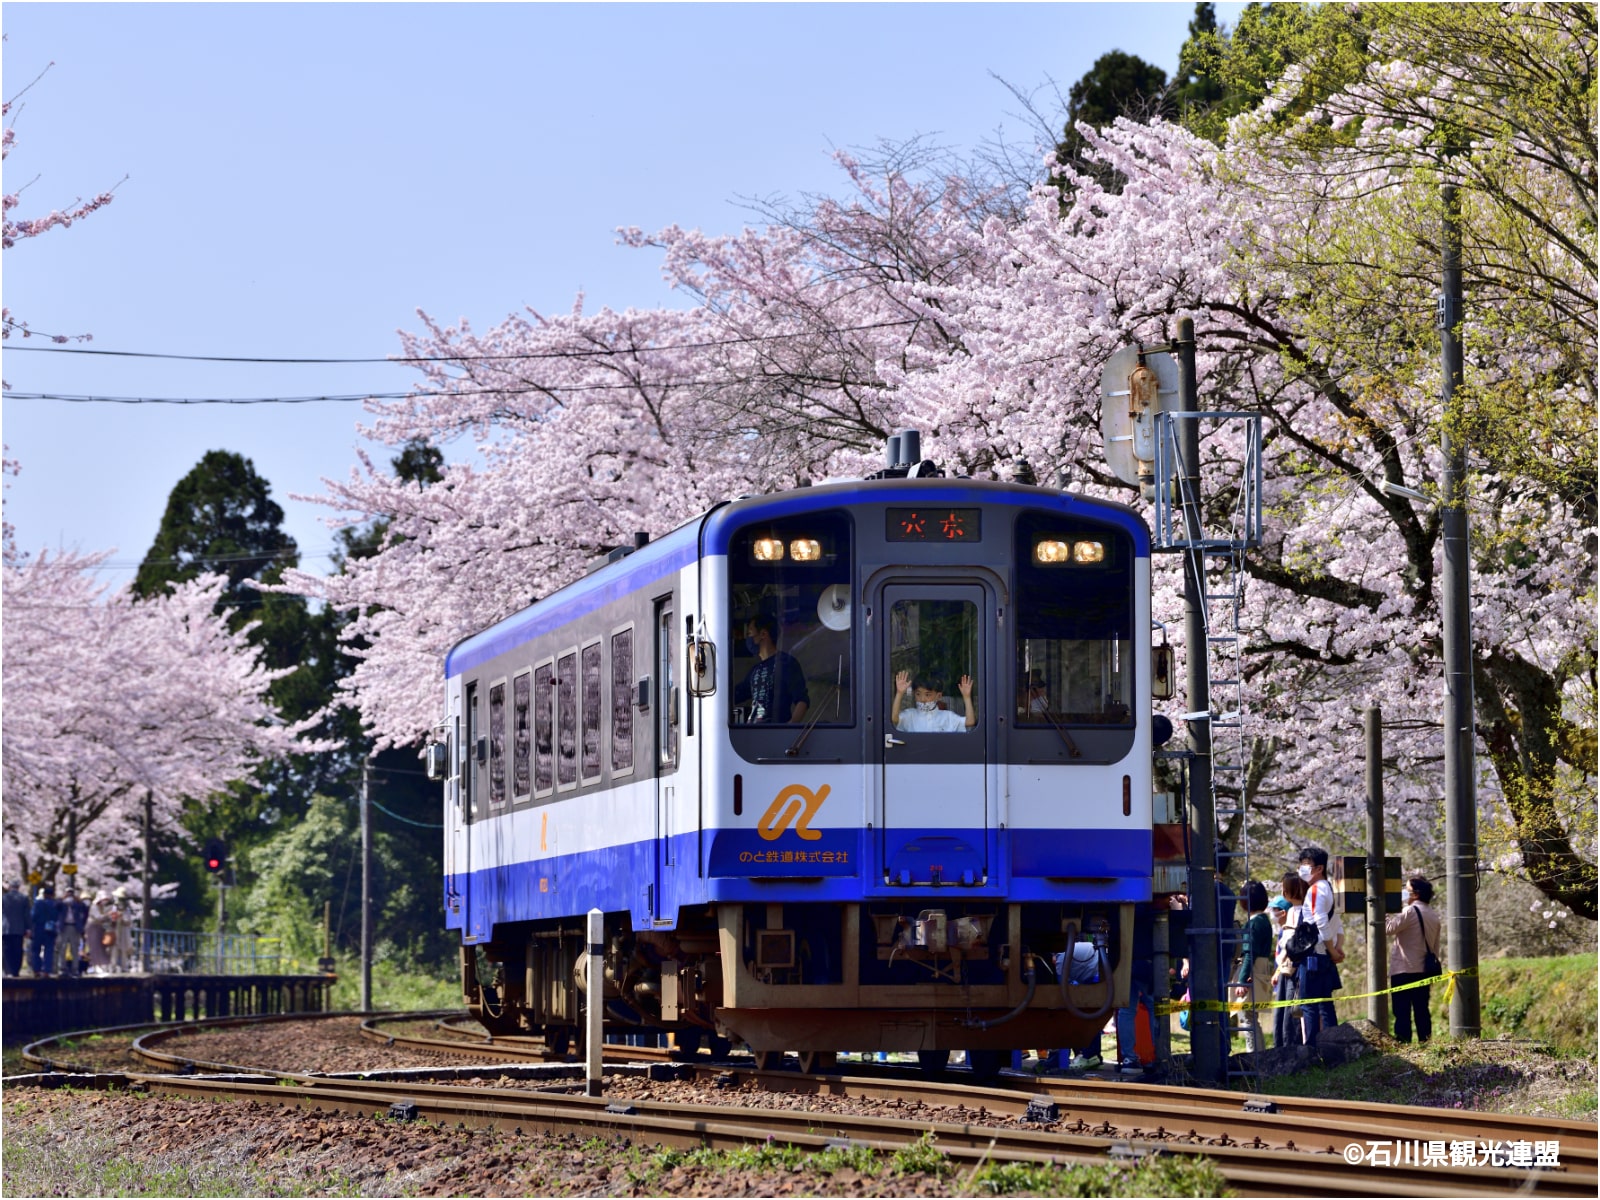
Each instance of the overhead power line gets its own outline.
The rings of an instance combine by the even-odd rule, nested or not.
[[[749,335],[693,342],[638,346],[598,347],[586,350],[421,356],[349,357],[297,357],[196,355],[159,352],[111,350],[68,346],[7,346],[7,352],[27,352],[260,365],[341,365],[443,363],[489,361],[550,360],[623,356],[644,352],[699,349],[777,341],[827,334],[860,332],[918,324],[918,317],[830,329]]]
[[[362,402],[368,400],[398,400],[506,395],[520,395],[532,392],[555,394],[597,391],[623,391],[667,387],[723,386],[731,382],[726,379],[668,379],[570,385],[529,383],[524,386],[435,391],[372,392],[302,396],[232,397],[171,397],[117,396],[7,390],[0,394],[9,399],[49,401],[86,404],[107,403],[135,405],[139,404],[188,405],[246,405]]]

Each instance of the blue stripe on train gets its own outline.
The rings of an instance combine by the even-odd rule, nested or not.
[[[1004,860],[991,865],[989,883],[962,887],[958,866],[945,886],[898,886],[860,877],[861,866],[878,860],[878,830],[823,830],[821,838],[803,845],[787,837],[768,842],[750,830],[721,830],[708,833],[710,876],[702,879],[694,866],[701,835],[694,833],[673,838],[672,863],[661,871],[660,911],[674,915],[680,907],[711,902],[842,902],[903,897],[1038,902],[1140,902],[1151,898],[1151,836],[1148,830],[1098,829],[1046,830],[979,831],[897,831],[891,851],[921,844],[947,858],[948,843],[988,842],[987,852]],[[483,869],[444,882],[468,902],[445,918],[447,928],[461,929],[466,942],[488,939],[495,924],[578,915],[592,907],[632,913],[637,927],[650,928],[657,848],[655,841],[641,841],[588,852]]]

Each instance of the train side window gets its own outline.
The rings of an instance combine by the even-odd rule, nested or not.
[[[465,809],[469,822],[477,816],[478,795],[481,784],[481,768],[477,757],[479,730],[478,705],[477,695],[478,685],[474,682],[466,685],[465,694],[466,742],[464,747],[465,759],[462,780],[465,791]]]
[[[513,747],[512,792],[515,800],[526,800],[532,792],[530,765],[531,738],[531,673],[524,670],[513,679],[512,719],[513,723]]]
[[[547,661],[535,667],[534,676],[533,760],[534,764],[533,774],[534,796],[541,797],[552,794],[555,787],[554,760],[554,712],[555,674],[553,661]]]
[[[576,786],[578,777],[578,657],[575,651],[562,655],[558,661],[556,676],[557,704],[557,736],[556,753],[557,789],[564,790]]]
[[[666,771],[676,766],[678,755],[678,698],[676,688],[676,671],[677,663],[674,616],[670,601],[659,601],[657,608],[657,677],[659,681],[658,701],[655,706],[659,749],[658,760],[661,768]]]
[[[581,778],[584,783],[597,782],[602,775],[601,754],[603,701],[602,696],[602,643],[597,640],[581,648]]]
[[[613,777],[632,773],[634,756],[633,735],[634,701],[632,627],[613,632],[611,643],[611,770]]]
[[[506,798],[506,682],[502,679],[491,684],[489,691],[488,736],[489,742],[488,755],[489,803],[495,807],[505,806]]]

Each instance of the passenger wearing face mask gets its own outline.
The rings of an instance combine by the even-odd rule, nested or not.
[[[1440,943],[1440,916],[1430,908],[1434,890],[1429,880],[1419,876],[1408,880],[1401,893],[1403,907],[1401,913],[1386,918],[1386,931],[1390,938],[1390,985],[1396,987],[1431,977],[1426,968],[1426,954],[1430,952],[1437,956]],[[1430,986],[1419,986],[1395,992],[1393,996],[1394,1036],[1399,1042],[1410,1042],[1414,1019],[1418,1043],[1427,1043],[1431,1037]]]
[[[910,672],[900,671],[896,677],[896,688],[891,706],[890,721],[899,730],[909,732],[965,732],[978,724],[977,707],[972,694],[973,682],[971,676],[963,676],[958,686],[966,711],[964,717],[939,706],[943,698],[942,681],[931,675],[919,674],[914,685]],[[908,693],[913,693],[914,707],[904,708],[903,703]]]
[[[749,705],[748,722],[754,724],[798,724],[803,722],[809,706],[809,694],[803,669],[793,657],[777,648],[778,624],[773,616],[763,613],[751,618],[746,625],[747,644],[758,660],[742,683],[735,688],[735,705]]]
[[[1309,846],[1300,851],[1299,878],[1308,885],[1302,920],[1316,924],[1320,936],[1314,951],[1303,960],[1299,967],[1300,996],[1306,1002],[1303,1008],[1305,1044],[1314,1047],[1320,1030],[1338,1025],[1332,994],[1342,985],[1337,966],[1329,954],[1329,947],[1342,936],[1342,924],[1336,911],[1332,884],[1325,878],[1328,855],[1321,847]]]

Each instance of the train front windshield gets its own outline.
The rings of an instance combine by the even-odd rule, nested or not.
[[[1103,527],[1081,527],[1048,514],[1028,513],[1018,519],[1015,538],[1018,590],[1016,637],[1017,723],[1130,726],[1133,720],[1132,553],[1126,538]]]
[[[730,719],[736,725],[853,725],[854,670],[851,632],[851,522],[842,511],[776,520],[745,528],[732,540],[730,559],[734,696]]]

